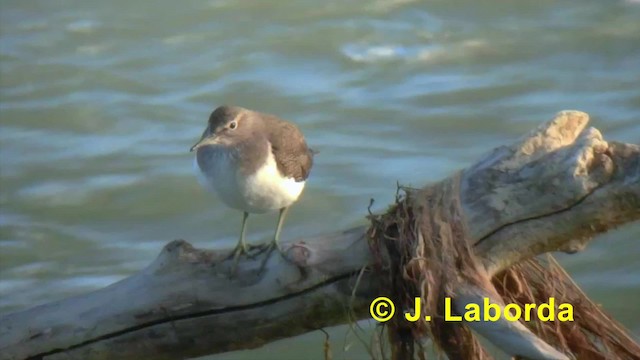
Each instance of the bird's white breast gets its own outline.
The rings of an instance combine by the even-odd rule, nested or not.
[[[269,151],[266,163],[254,173],[244,177],[234,159],[222,152],[213,159],[204,170],[198,165],[197,156],[194,163],[199,181],[205,188],[215,191],[225,204],[234,208],[254,213],[260,213],[289,206],[298,199],[304,188],[305,182],[297,182],[292,178],[283,177],[278,170],[273,154]]]

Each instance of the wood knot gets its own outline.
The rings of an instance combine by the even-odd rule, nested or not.
[[[194,248],[190,243],[185,240],[181,239],[177,239],[170,242],[163,248],[163,252],[171,253],[177,250],[188,251],[192,251],[195,249]]]
[[[307,245],[304,241],[302,241],[292,245],[287,251],[286,255],[289,260],[299,266],[307,266],[311,255],[312,251]]]

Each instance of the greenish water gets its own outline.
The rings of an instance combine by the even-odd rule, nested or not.
[[[303,198],[293,207],[283,233],[283,239],[362,225],[370,197],[376,198],[376,209],[381,209],[393,199],[396,181],[417,186],[443,177],[471,163],[490,148],[507,143],[565,108],[587,111],[607,139],[636,143],[640,141],[640,4],[636,1],[414,1],[410,0],[338,1],[153,1],[24,1],[2,0],[0,12],[0,313],[8,312],[102,287],[145,267],[167,241],[181,237],[200,247],[228,246],[235,241],[241,216],[198,187],[192,172],[189,148],[200,134],[211,109],[226,102],[280,115],[297,123],[319,155]],[[640,331],[640,225],[633,224],[598,238],[584,253],[560,258],[584,290],[638,335]],[[260,349],[220,355],[214,359],[321,359],[323,334],[318,332],[277,342]],[[344,353],[345,327],[331,329],[335,359],[362,359],[368,357],[353,335],[348,336],[349,350]],[[270,236],[276,214],[252,217],[248,236],[255,242]]]

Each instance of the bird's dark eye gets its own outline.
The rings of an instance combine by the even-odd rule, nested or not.
[[[232,130],[237,128],[237,122],[235,121],[233,121],[229,123],[229,128],[232,129]]]

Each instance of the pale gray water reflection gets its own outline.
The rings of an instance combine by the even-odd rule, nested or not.
[[[640,138],[640,5],[635,1],[531,1],[504,2],[383,0],[361,1],[157,1],[152,4],[144,1],[3,1],[0,6],[0,312],[8,312],[102,287],[145,267],[168,241],[181,237],[203,248],[234,244],[240,216],[206,193],[196,184],[189,147],[197,140],[207,114],[217,105],[231,103],[275,114],[298,123],[319,155],[303,198],[292,209],[282,236],[288,238],[362,225],[370,197],[376,199],[375,210],[381,210],[394,198],[396,181],[416,186],[439,179],[473,162],[480,154],[513,140],[565,108],[588,111],[608,139],[638,143]],[[640,296],[640,227],[636,223],[601,237],[582,254],[560,258],[588,293],[638,335],[640,331],[640,309],[633,300]],[[322,359],[323,333],[316,332],[254,350],[221,355],[215,359]],[[353,334],[348,336],[349,351],[343,352],[345,327],[331,329],[335,359],[364,359],[368,356]],[[275,214],[252,218],[250,238],[253,242],[270,236]]]

